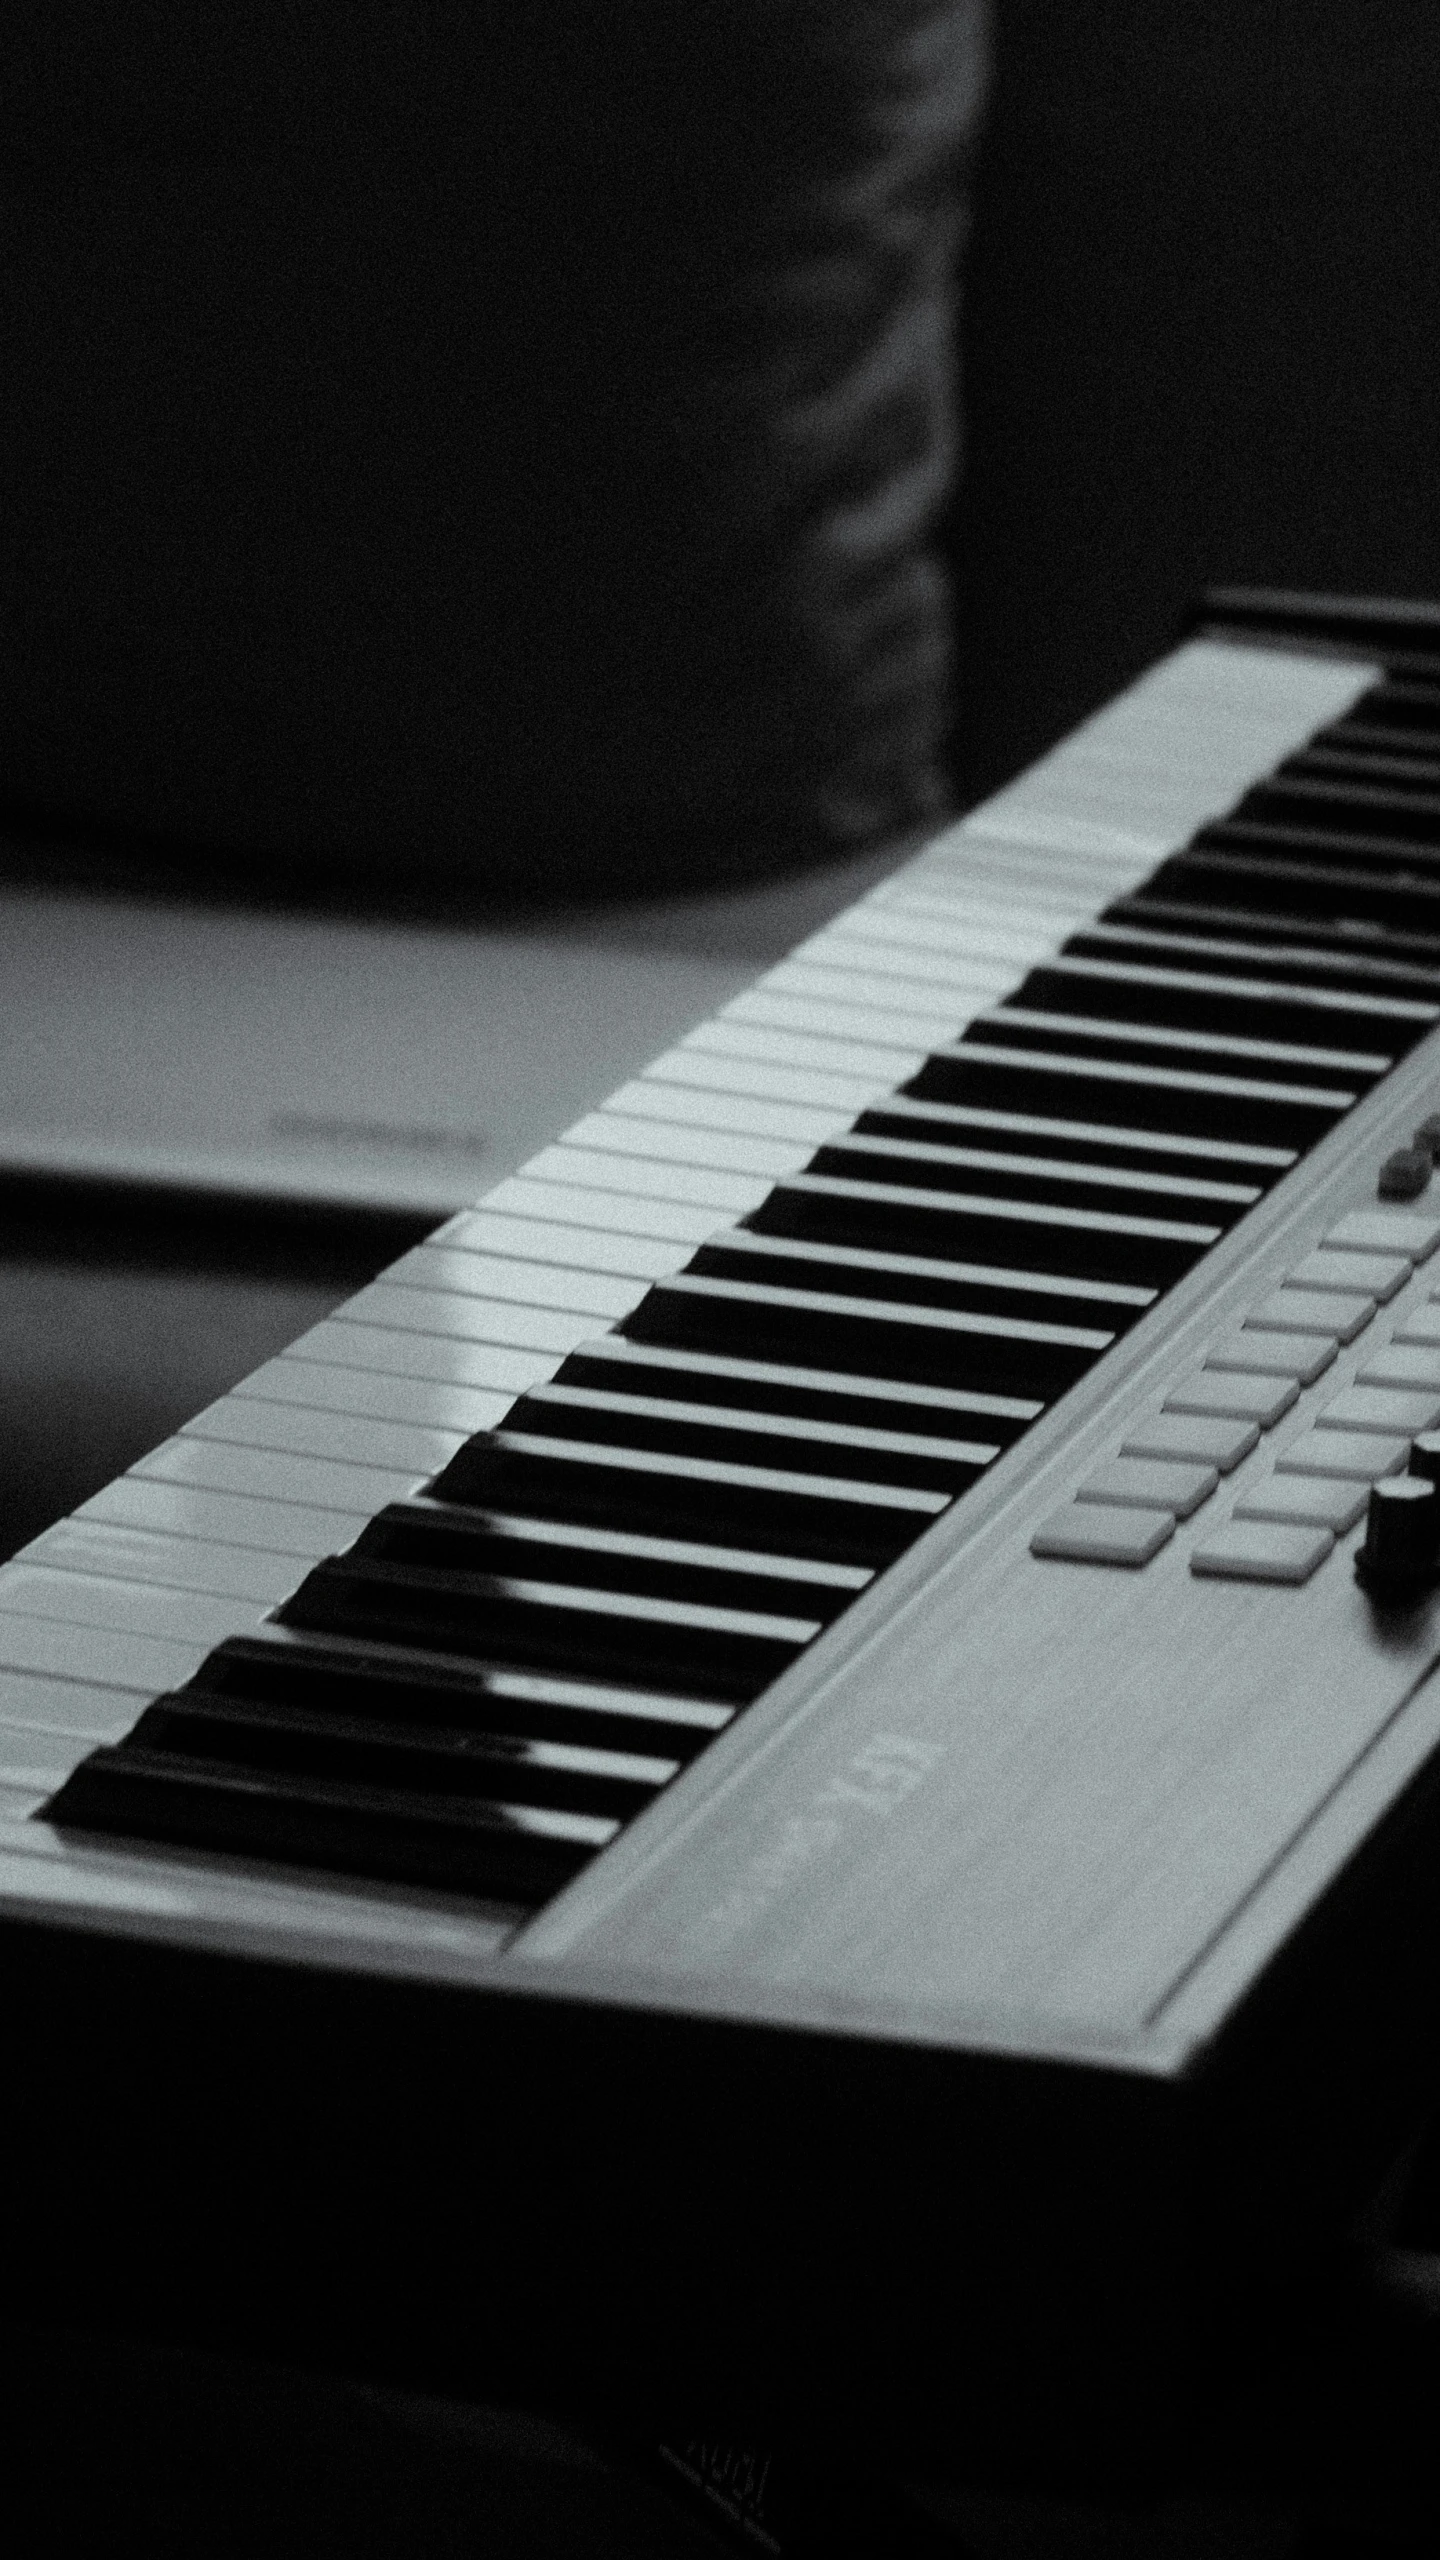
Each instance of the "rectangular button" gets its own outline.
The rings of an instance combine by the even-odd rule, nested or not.
[[[1397,1328],[1394,1339],[1397,1344],[1440,1345],[1440,1305],[1428,1304],[1415,1309]]]
[[[1440,1393],[1419,1393],[1356,1385],[1342,1391],[1324,1406],[1316,1420],[1328,1429],[1403,1435],[1409,1438],[1433,1428],[1440,1417]]]
[[[1299,1435],[1276,1459],[1276,1472],[1345,1478],[1368,1483],[1400,1471],[1408,1459],[1409,1441],[1397,1438],[1389,1439],[1374,1435],[1316,1428]]]
[[[1380,1208],[1350,1212],[1322,1237],[1322,1246],[1338,1250],[1403,1254],[1415,1263],[1429,1258],[1440,1244],[1440,1218],[1415,1212]]]
[[[1305,1582],[1330,1552],[1334,1542],[1332,1532],[1322,1528],[1301,1527],[1266,1521],[1235,1521],[1194,1550],[1189,1563],[1193,1575],[1293,1584]]]
[[[1222,1474],[1229,1471],[1257,1444],[1259,1433],[1256,1424],[1166,1412],[1146,1417],[1133,1426],[1121,1443],[1121,1455],[1141,1458],[1184,1461],[1216,1467]]]
[[[1250,1379],[1203,1373],[1182,1382],[1164,1397],[1162,1411],[1251,1421],[1267,1429],[1297,1400],[1298,1388],[1293,1378]]]
[[[1286,1275],[1284,1286],[1294,1289],[1366,1295],[1384,1303],[1402,1287],[1414,1266],[1407,1257],[1318,1250],[1311,1252]]]
[[[1243,1329],[1213,1346],[1204,1360],[1204,1370],[1256,1376],[1288,1377],[1308,1386],[1330,1366],[1336,1356],[1335,1338],[1321,1334],[1301,1334],[1264,1331],[1247,1332]]]
[[[1281,1287],[1243,1318],[1243,1330],[1285,1331],[1325,1336],[1349,1343],[1370,1322],[1376,1311],[1376,1301],[1370,1296]]]
[[[1134,1567],[1144,1565],[1173,1534],[1176,1522],[1172,1513],[1077,1501],[1055,1514],[1031,1535],[1030,1550],[1037,1557]]]
[[[1330,1478],[1274,1474],[1251,1490],[1240,1495],[1234,1504],[1234,1518],[1287,1522],[1297,1525],[1323,1527],[1338,1535],[1351,1529],[1366,1511],[1369,1483]]]
[[[1377,1347],[1366,1356],[1356,1375],[1356,1385],[1400,1389],[1440,1391],[1440,1346],[1412,1345],[1398,1340],[1389,1346]]]
[[[1215,1490],[1219,1477],[1212,1466],[1119,1457],[1103,1465],[1076,1490],[1075,1500],[1084,1503],[1118,1504],[1123,1507],[1169,1510],[1178,1518],[1188,1518]]]

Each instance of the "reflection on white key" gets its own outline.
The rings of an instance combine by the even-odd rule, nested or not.
[[[393,1472],[176,1436],[143,1459],[129,1473],[139,1481],[158,1480],[193,1488],[264,1497],[276,1505],[321,1506],[372,1514],[387,1502],[405,1499],[419,1489],[425,1478],[417,1471]]]
[[[82,1682],[0,1668],[0,1719],[8,1726],[74,1737],[88,1748],[118,1740],[132,1727],[139,1711],[133,1693]]]
[[[183,1427],[185,1436],[307,1456],[436,1475],[463,1444],[464,1434],[305,1407],[252,1394],[231,1394],[207,1408]]]
[[[159,1531],[165,1534],[246,1546],[272,1553],[286,1553],[312,1562],[350,1545],[366,1525],[372,1510],[341,1510],[217,1492],[195,1486],[147,1479],[135,1473],[118,1479],[82,1504],[73,1517]]]
[[[495,1426],[519,1393],[549,1375],[549,1365],[512,1391],[485,1391],[461,1385],[331,1365],[284,1354],[254,1372],[233,1390],[234,1395],[284,1402],[326,1411],[419,1425],[467,1437]]]
[[[297,1587],[308,1568],[308,1560],[291,1555],[128,1527],[116,1523],[70,1518],[56,1524],[27,1546],[16,1559],[115,1580],[164,1585],[275,1606]]]
[[[516,1303],[528,1308],[571,1309],[616,1321],[629,1313],[644,1295],[645,1279],[617,1277],[600,1272],[537,1265],[529,1260],[425,1244],[404,1255],[385,1272],[383,1285],[457,1294],[490,1302]]]
[[[320,1323],[301,1336],[284,1357],[397,1379],[416,1379],[468,1390],[501,1393],[507,1402],[539,1379],[551,1377],[571,1345],[568,1325],[563,1349],[528,1350],[335,1319]]]
[[[586,1237],[586,1250],[601,1251],[608,1233],[618,1237],[622,1251],[631,1240],[651,1239],[681,1248],[702,1240],[717,1221],[714,1206],[602,1190],[569,1182],[516,1177],[498,1187],[488,1198],[484,1212],[462,1214],[479,1216]]]
[[[231,1595],[223,1597],[63,1571],[15,1561],[0,1571],[0,1611],[114,1630],[181,1644],[198,1641],[209,1647],[258,1624],[267,1613],[265,1604]]]
[[[207,1642],[184,1643],[164,1641],[130,1633],[0,1610],[0,1667],[49,1674],[78,1682],[135,1692],[143,1701],[190,1680],[211,1648]]]

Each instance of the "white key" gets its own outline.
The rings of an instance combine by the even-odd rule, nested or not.
[[[521,1389],[493,1392],[447,1383],[320,1364],[286,1354],[264,1365],[233,1389],[233,1394],[393,1422],[413,1424],[464,1437],[495,1427]],[[525,1380],[525,1387],[541,1382],[533,1376]]]
[[[601,1148],[564,1144],[545,1149],[525,1166],[526,1178],[564,1186],[578,1192],[611,1192],[629,1199],[655,1198],[667,1203],[706,1206],[741,1217],[760,1205],[771,1186],[768,1177],[723,1172],[719,1169],[631,1157]]]
[[[882,1090],[894,1090],[916,1072],[923,1056],[914,1046],[900,1048],[863,1042],[858,1034],[824,1036],[726,1016],[717,1017],[688,1037],[684,1045],[711,1052],[854,1075],[873,1076]]]
[[[611,1153],[620,1158],[679,1164],[776,1178],[802,1164],[812,1150],[809,1142],[743,1136],[704,1128],[689,1129],[677,1123],[653,1122],[601,1110],[576,1123],[567,1134],[568,1146]]]
[[[118,1741],[133,1725],[139,1712],[134,1694],[108,1687],[0,1668],[0,1717],[6,1725],[73,1737],[90,1746]]]
[[[662,1249],[671,1243],[680,1251],[702,1240],[718,1220],[715,1207],[531,1179],[528,1175],[503,1183],[487,1199],[482,1210],[461,1215],[495,1217],[593,1239],[597,1254],[613,1235],[617,1251],[626,1252],[632,1244],[652,1242]]]
[[[59,1620],[41,1618],[0,1610],[0,1667],[51,1675],[81,1683],[134,1692],[142,1702],[189,1681],[212,1647],[206,1642],[179,1643]]]
[[[509,1401],[538,1380],[553,1375],[572,1343],[554,1351],[524,1350],[334,1319],[326,1321],[304,1333],[283,1357],[310,1365],[332,1365],[362,1377],[366,1373],[379,1378],[414,1379],[471,1391],[500,1393]]]
[[[464,1434],[303,1407],[254,1395],[231,1394],[204,1410],[183,1427],[183,1436],[428,1475],[437,1474],[464,1443]]]
[[[762,983],[767,992],[814,1001],[827,1008],[836,1005],[863,1012],[867,1017],[913,1023],[915,1038],[929,1038],[933,1026],[943,1025],[942,1038],[952,1039],[977,1010],[994,1002],[1015,982],[1013,973],[979,972],[966,987],[946,985],[934,979],[912,979],[897,971],[867,970],[858,965],[861,954],[852,953],[852,966],[842,968],[832,956],[810,953],[769,972]]]
[[[850,1039],[914,1056],[913,1074],[925,1051],[953,1039],[963,1017],[948,1008],[927,1016],[822,998],[772,993],[762,986],[724,1007],[724,1019],[790,1032],[807,1033],[845,1042]]]
[[[353,1511],[226,1494],[193,1486],[145,1479],[133,1473],[118,1479],[77,1508],[76,1520],[106,1522],[205,1541],[228,1542],[272,1553],[287,1553],[311,1562],[349,1546],[367,1524],[375,1506]]]
[[[0,1786],[9,1789],[34,1789],[43,1797],[57,1791],[92,1746],[78,1738],[0,1726]]]
[[[258,1624],[267,1613],[264,1603],[89,1576],[14,1561],[0,1571],[0,1611],[120,1631],[184,1645],[196,1640],[209,1647]]]
[[[276,1606],[295,1589],[309,1567],[304,1558],[71,1517],[58,1523],[21,1551],[21,1559],[70,1572],[179,1588]]]
[[[165,1442],[128,1472],[138,1481],[156,1480],[191,1488],[265,1498],[277,1506],[291,1503],[307,1508],[326,1507],[371,1515],[387,1502],[406,1499],[421,1488],[426,1478],[416,1471],[389,1471],[181,1437]]]
[[[595,1313],[563,1311],[376,1282],[345,1302],[344,1318],[353,1327],[374,1323],[389,1333],[412,1333],[507,1347],[551,1351],[562,1358],[594,1323]]]
[[[571,1310],[616,1320],[631,1312],[645,1294],[645,1278],[624,1278],[585,1269],[568,1269],[526,1259],[426,1245],[403,1256],[384,1274],[384,1285],[426,1292],[453,1293],[487,1302],[517,1303],[526,1307]]]
[[[491,1207],[458,1215],[442,1232],[440,1241],[471,1254],[503,1255],[509,1259],[641,1279],[660,1278],[679,1266],[691,1248],[688,1237],[637,1236],[592,1225],[565,1223],[558,1219],[510,1214]],[[687,1222],[699,1227],[703,1213],[691,1210]]]
[[[710,1091],[806,1105],[852,1118],[889,1089],[878,1081],[713,1054],[696,1045],[686,1045],[667,1052],[646,1071],[647,1077]]]
[[[731,1132],[744,1137],[798,1142],[814,1147],[848,1124],[849,1113],[717,1093],[648,1076],[621,1086],[603,1107],[610,1114]]]

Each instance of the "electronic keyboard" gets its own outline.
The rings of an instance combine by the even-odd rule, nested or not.
[[[935,2447],[1011,2424],[1097,2448],[1165,2438],[1220,2335],[1260,2339],[1413,2123],[1429,2075],[1440,1612],[1429,1562],[1377,1574],[1440,1500],[1425,1464],[1440,1394],[1440,612],[1233,593],[1211,597],[1193,635],[1073,735],[312,1331],[0,1569],[0,1941],[26,2073],[13,2159],[35,2204],[49,2312],[242,2342],[443,2387],[674,2405],[771,2425],[785,2408],[853,2409]]]

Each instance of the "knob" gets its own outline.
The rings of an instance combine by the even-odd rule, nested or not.
[[[1380,1480],[1370,1490],[1365,1537],[1356,1562],[1357,1577],[1379,1598],[1404,1599],[1415,1596],[1434,1575],[1440,1554],[1440,1487],[1426,1476],[1412,1474]]]
[[[1419,1197],[1428,1186],[1433,1168],[1433,1160],[1428,1146],[1412,1146],[1391,1153],[1382,1163],[1377,1182],[1377,1194],[1381,1199],[1409,1200]]]

